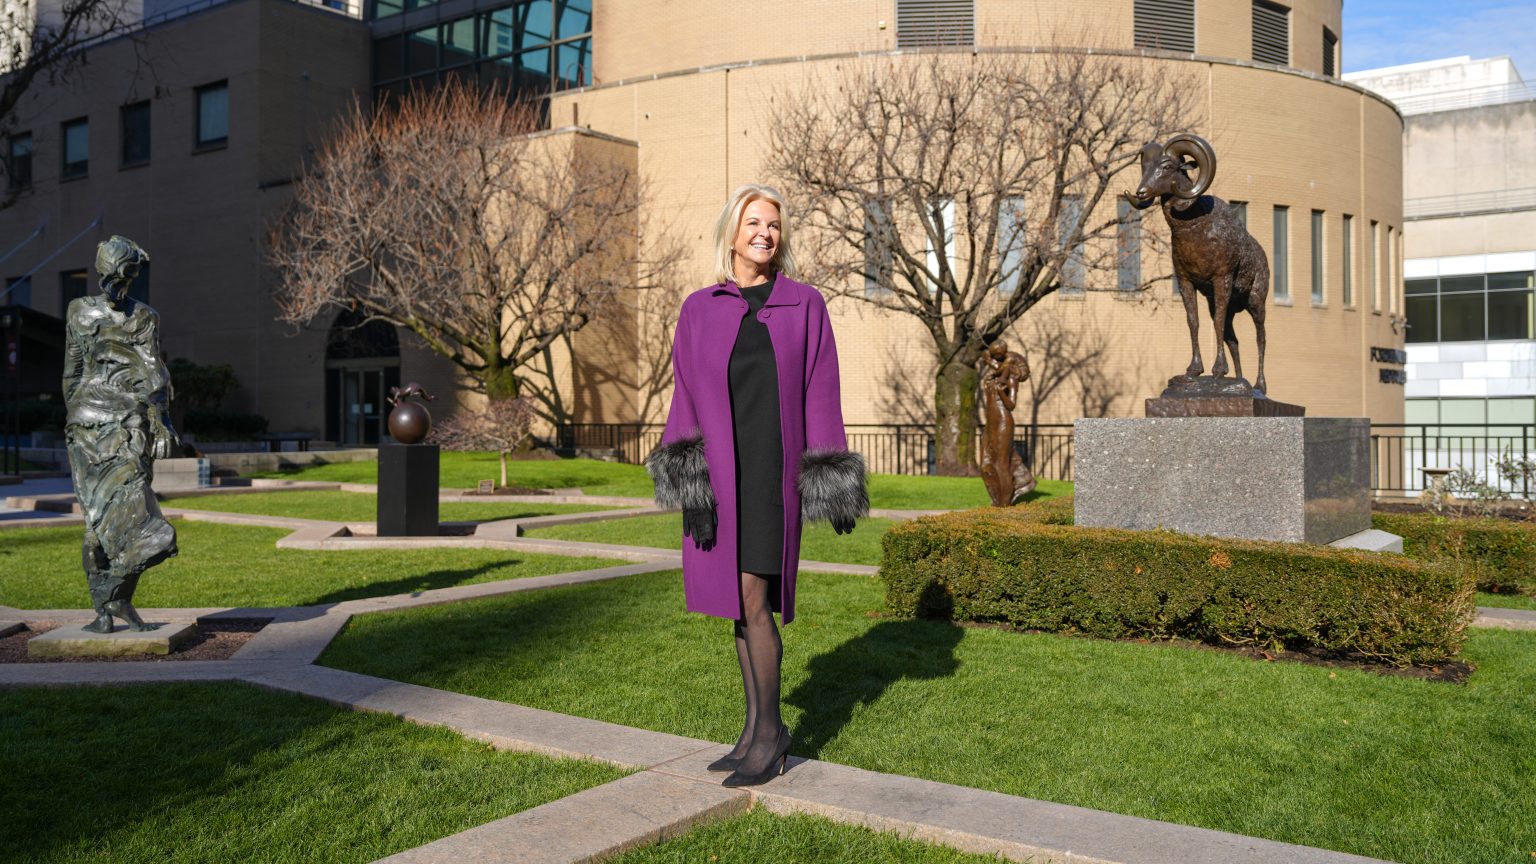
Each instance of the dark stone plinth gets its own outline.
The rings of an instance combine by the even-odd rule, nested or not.
[[[1075,523],[1081,526],[1147,530],[1159,528],[1212,536],[1325,544],[1370,529],[1369,468],[1369,419],[1363,418],[1245,417],[1082,419],[1075,425]]]
[[[438,536],[440,448],[434,444],[380,444],[379,449],[377,520],[377,536]]]
[[[1167,387],[1160,396],[1145,400],[1145,416],[1150,417],[1301,417],[1306,413],[1303,406],[1271,400],[1255,389],[1243,378],[1203,376],[1177,376],[1169,380]]]

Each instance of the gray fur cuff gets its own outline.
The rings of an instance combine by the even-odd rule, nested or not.
[[[655,500],[659,506],[670,509],[697,509],[714,508],[716,503],[704,454],[704,442],[700,434],[660,446],[646,458],[646,467],[655,487]]]
[[[869,501],[866,483],[866,466],[861,454],[845,450],[806,450],[800,460],[797,487],[800,494],[803,518],[808,521],[822,520],[849,519],[866,516],[869,510]]]

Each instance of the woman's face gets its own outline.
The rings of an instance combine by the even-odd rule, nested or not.
[[[740,265],[750,261],[759,273],[766,273],[769,264],[777,254],[781,235],[781,225],[778,209],[771,201],[758,199],[748,203],[744,210],[740,224],[732,245],[733,252],[741,259],[738,263],[738,275],[745,275]]]

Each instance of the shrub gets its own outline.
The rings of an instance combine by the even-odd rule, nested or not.
[[[1317,546],[1197,537],[1166,532],[1076,528],[1062,523],[1072,503],[1057,501],[1045,506],[976,510],[926,517],[893,527],[885,536],[881,572],[891,613],[1006,624],[1028,629],[1080,633],[1101,638],[1186,638],[1215,643],[1321,649],[1367,656],[1399,665],[1424,664],[1451,658],[1458,652],[1474,613],[1472,576],[1457,562],[1427,563],[1404,557]]]
[[[1495,518],[1479,517],[1451,518],[1428,513],[1378,513],[1372,513],[1372,527],[1402,536],[1406,556],[1425,561],[1460,561],[1475,573],[1479,589],[1496,593],[1518,593],[1536,597],[1536,526]]]

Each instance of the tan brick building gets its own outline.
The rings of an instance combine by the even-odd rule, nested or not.
[[[1192,130],[1212,141],[1222,164],[1212,193],[1246,204],[1249,229],[1274,258],[1276,207],[1285,208],[1289,299],[1272,299],[1267,377],[1275,398],[1304,403],[1313,415],[1364,415],[1385,423],[1402,418],[1403,386],[1383,381],[1370,349],[1401,346],[1402,119],[1387,101],[1336,79],[1340,0],[1299,0],[1288,7],[1250,0],[786,0],[764,11],[704,0],[555,0],[407,2],[372,0],[362,18],[285,0],[232,0],[93,48],[89,70],[74,89],[42,88],[12,128],[28,135],[29,187],[0,218],[6,250],[37,232],[0,265],[0,278],[30,274],[28,305],[57,315],[100,240],[114,232],[133,236],[155,256],[148,298],[164,315],[167,353],[206,363],[232,363],[244,386],[238,407],[266,414],[275,431],[306,431],[323,440],[367,440],[377,433],[377,392],[398,376],[445,390],[455,386],[452,368],[400,339],[395,358],[328,341],[328,321],[297,334],[276,321],[262,256],[269,224],[288,200],[288,186],[329,124],[359,96],[457,77],[550,90],[549,124],[631,142],[651,187],[650,214],[676,225],[696,250],[678,295],[708,282],[710,226],[728,192],[762,173],[761,100],[778,89],[820,79],[860,54],[916,63],[929,50],[956,52],[955,41],[998,56],[1081,45],[1171,67],[1196,82],[1207,119]],[[1039,422],[1062,422],[1086,414],[1130,415],[1189,361],[1182,307],[1165,284],[1135,303],[1106,290],[1050,299],[1026,315],[1009,338],[1030,355],[1040,328],[1067,330],[1103,350],[1092,374],[1075,376],[1039,408]],[[932,367],[912,322],[842,299],[832,306],[843,360],[845,417],[852,424],[926,420]],[[661,420],[667,395],[647,388],[643,358],[670,337],[644,312],[628,311],[611,327],[582,334],[563,369],[578,422],[634,422]],[[149,159],[125,160],[125,134],[148,103]],[[200,110],[218,110],[221,87],[227,127],[223,141],[199,142]],[[80,118],[87,120],[88,165],[66,164],[65,151],[80,146]],[[1245,316],[1237,323],[1246,361],[1253,363],[1253,331]],[[1312,285],[1314,248],[1322,277]],[[1144,254],[1144,268],[1168,268]]]

